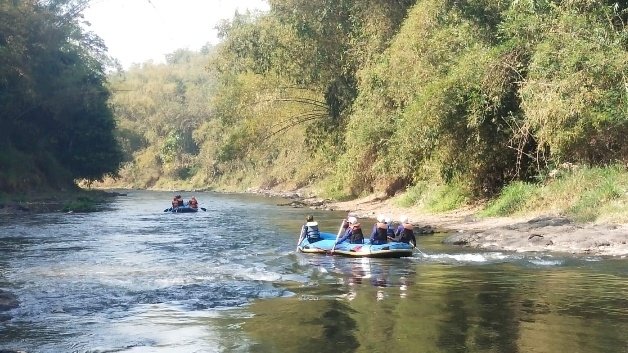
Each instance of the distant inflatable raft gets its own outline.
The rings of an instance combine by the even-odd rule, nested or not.
[[[401,242],[389,242],[385,244],[377,245],[370,244],[370,240],[366,239],[364,244],[351,244],[345,241],[333,247],[336,240],[336,235],[331,233],[325,233],[321,232],[321,240],[310,243],[307,237],[300,242],[297,247],[297,251],[305,253],[312,253],[340,255],[355,257],[368,257],[391,258],[408,257],[413,255],[413,247],[409,244]]]
[[[173,208],[172,207],[165,210],[164,211],[164,212],[181,213],[191,213],[198,212],[198,208],[194,208],[187,206],[181,206]]]

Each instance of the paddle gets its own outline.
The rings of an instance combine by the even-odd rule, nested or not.
[[[202,207],[200,207],[201,210],[205,212],[207,211],[206,208]]]
[[[338,233],[331,251],[332,256],[335,249],[336,243],[338,240],[341,234],[344,227],[345,222],[344,218],[339,229]]]
[[[413,249],[416,249],[421,255],[426,256],[425,253],[422,252],[414,243],[410,242],[411,245],[412,243]]]
[[[296,251],[300,250],[299,249],[299,244],[303,241],[305,234],[304,230],[303,229],[302,227],[301,233],[298,240],[297,245]]]

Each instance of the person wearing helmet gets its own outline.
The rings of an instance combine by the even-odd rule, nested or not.
[[[387,229],[388,227],[385,221],[385,216],[381,215],[377,217],[377,221],[374,225],[371,233],[370,240],[371,244],[378,245],[387,243]]]
[[[343,237],[339,239],[336,243],[337,244],[344,242],[345,240],[349,240],[350,243],[355,244],[364,244],[364,238],[360,224],[355,216],[349,216],[346,223],[347,224],[347,228],[345,233]]]
[[[319,229],[318,224],[314,219],[313,215],[308,215],[306,218],[306,223],[302,227],[301,232],[300,239],[305,239],[306,236],[310,244],[321,240],[320,232]]]
[[[385,217],[383,214],[379,214],[376,218],[376,222],[373,226],[371,232],[372,235],[377,229],[377,224],[380,223],[384,223],[385,221]]]
[[[397,241],[411,244],[412,246],[416,246],[416,239],[413,230],[413,225],[409,221],[407,216],[400,216],[400,224],[395,232],[395,241]]]

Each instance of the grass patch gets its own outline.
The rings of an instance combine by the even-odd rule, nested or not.
[[[426,209],[433,212],[444,212],[453,210],[459,208],[464,205],[470,200],[465,189],[456,183],[454,184],[448,184],[436,187],[434,191],[430,192],[426,199]]]
[[[343,187],[343,183],[341,179],[337,176],[334,176],[323,179],[319,184],[319,187],[321,191],[321,195],[322,197],[338,201],[347,201],[356,197],[350,193],[350,191]]]
[[[538,186],[523,182],[514,182],[503,189],[497,198],[489,202],[486,208],[480,212],[480,216],[504,216],[513,214],[520,211],[524,210],[527,203],[539,190]]]
[[[443,185],[436,185],[432,182],[422,181],[408,188],[405,193],[399,196],[394,202],[401,207],[418,207],[433,212],[444,212],[456,209],[467,203],[469,199],[466,189],[458,183],[447,184]]]
[[[428,188],[427,182],[421,182],[408,188],[405,193],[404,193],[395,200],[396,204],[401,207],[411,207],[422,203],[425,195]]]
[[[80,196],[76,198],[65,202],[62,209],[63,212],[75,212],[79,213],[94,212],[99,211],[101,208],[102,200],[93,198],[88,196]]]
[[[562,215],[577,221],[586,222],[628,223],[628,172],[623,165],[603,167],[577,167],[562,173],[560,177],[536,184],[517,181],[505,187],[497,197],[489,201],[478,215],[483,217],[494,216],[528,215],[539,214]],[[468,203],[471,199],[463,186],[459,183],[440,185],[424,181],[409,188],[395,199],[395,204],[401,207],[415,207],[432,212],[444,212],[456,209]]]
[[[619,201],[623,197],[625,202],[628,183],[628,177],[626,172],[622,172],[616,168],[595,168],[593,169],[586,169],[575,173],[572,177],[574,180],[572,187],[580,187],[579,197],[575,199],[575,202],[567,208],[566,213],[578,221],[588,222],[597,220],[602,214],[602,209],[606,212],[614,212],[606,206],[613,203],[613,201]],[[616,211],[620,213],[621,209]]]
[[[560,178],[548,180],[543,184],[532,184],[520,182],[513,183],[504,188],[498,197],[488,203],[486,208],[479,214],[483,216],[506,216],[516,214],[546,213],[559,214],[581,222],[605,221],[623,223],[628,222],[628,173],[623,166],[610,166],[608,167],[580,167],[565,173]]]

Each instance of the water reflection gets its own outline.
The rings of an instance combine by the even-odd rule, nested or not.
[[[347,299],[352,300],[356,299],[360,290],[360,286],[367,284],[375,288],[375,297],[377,301],[383,300],[389,295],[393,295],[393,289],[398,290],[399,298],[406,298],[408,289],[415,274],[414,266],[410,262],[403,259],[396,260],[388,259],[378,259],[363,258],[359,259],[352,259],[348,261],[337,261],[341,264],[336,267],[342,276],[348,288]],[[363,291],[367,294],[371,291]]]
[[[350,300],[355,300],[359,293],[366,295],[374,293],[374,297],[378,300],[383,300],[388,296],[393,295],[405,298],[410,287],[414,282],[414,278],[416,274],[416,265],[408,258],[397,259],[353,258],[299,254],[297,261],[302,269],[307,272],[310,279],[310,284],[318,284],[322,281],[333,281],[342,285],[342,289],[347,292],[342,296]]]
[[[613,275],[600,276],[594,272],[588,273],[574,267],[564,268],[549,267],[543,273],[508,263],[494,264],[489,267],[457,266],[448,263],[418,262],[414,259],[356,259],[320,256],[297,259],[300,269],[316,279],[293,289],[296,295],[292,297],[257,301],[249,308],[254,316],[242,326],[255,343],[255,352],[297,351],[306,353],[324,351],[332,336],[331,330],[339,330],[337,352],[550,352],[563,351],[562,347],[569,347],[568,351],[605,353],[626,351],[628,340],[620,332],[628,328],[628,315],[625,298],[617,294],[627,289],[626,282]],[[591,288],[585,284],[591,281],[605,288]],[[291,332],[290,344],[281,332]],[[579,304],[585,301],[576,297],[587,298],[588,309]],[[294,326],[301,328],[293,333]]]

